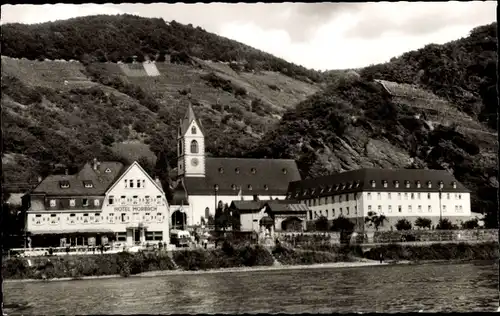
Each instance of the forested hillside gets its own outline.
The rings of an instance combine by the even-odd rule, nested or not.
[[[2,25],[2,108],[3,152],[2,161],[6,182],[26,182],[53,172],[73,171],[95,156],[101,159],[138,160],[151,172],[157,160],[161,165],[174,167],[176,151],[175,132],[189,102],[206,129],[206,144],[209,155],[229,157],[267,157],[296,159],[303,177],[313,176],[363,167],[448,169],[473,192],[473,211],[489,214],[489,226],[496,222],[498,178],[496,120],[497,103],[496,80],[496,24],[475,28],[470,36],[444,45],[431,45],[396,58],[387,63],[349,71],[336,70],[320,73],[297,66],[239,43],[208,33],[201,29],[173,22],[124,15],[87,17],[36,25]],[[145,58],[156,63],[142,63]]]
[[[445,98],[452,102],[460,109],[494,129],[497,129],[497,109],[498,105],[497,92],[497,23],[477,27],[471,31],[470,36],[441,45],[432,44],[415,51],[408,52],[397,58],[393,58],[391,62],[367,67],[361,71],[361,75],[368,79],[383,79],[394,82],[414,84],[418,85],[433,92],[437,95]]]

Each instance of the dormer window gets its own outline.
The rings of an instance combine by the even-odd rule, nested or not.
[[[337,192],[340,186],[338,185],[337,186],[336,184],[335,189]]]
[[[70,186],[70,185],[69,181],[60,181],[60,187],[64,189],[69,188]]]
[[[236,190],[236,185],[234,184],[231,185],[232,190]]]
[[[360,184],[358,181],[355,183],[355,187],[358,188]]]
[[[383,180],[382,183],[384,188],[387,188],[388,184],[389,183],[385,180]]]
[[[342,184],[341,186],[341,190],[344,190],[346,188],[346,184]]]
[[[395,188],[399,188],[399,181],[394,181],[394,184]]]
[[[240,169],[239,168],[235,168],[235,173],[238,174],[240,173]]]
[[[268,185],[265,184],[264,187],[264,188],[267,192],[268,188]]]
[[[256,173],[256,169],[255,168],[251,168],[251,173],[254,174]]]
[[[283,168],[282,170],[283,174],[287,174],[287,169]]]
[[[439,188],[442,189],[443,187],[443,183],[441,180],[439,183]]]
[[[87,188],[93,188],[93,184],[92,181],[83,181],[84,187]]]
[[[219,170],[219,173],[222,173],[220,174],[224,173],[224,169],[221,167],[217,170]]]
[[[252,185],[248,185],[248,190],[252,190]]]
[[[456,181],[453,181],[452,184],[453,189],[456,189],[457,185]]]
[[[348,184],[348,189],[351,189],[353,184],[351,183]]]
[[[105,173],[111,173],[111,169],[110,168],[106,168]]]
[[[322,187],[320,190],[320,194],[324,192],[324,188]]]
[[[427,186],[428,188],[432,188],[432,182],[431,181],[427,181]]]
[[[376,182],[373,180],[371,180],[370,183],[371,183],[371,187],[374,188],[376,187]]]
[[[331,192],[333,188],[333,186],[329,186],[328,191],[329,192]]]
[[[419,187],[420,189],[421,185],[420,181],[416,181],[416,185],[418,189]]]
[[[410,181],[405,181],[405,186],[406,188],[410,188]]]
[[[312,189],[311,191],[311,195],[313,195],[315,193],[315,189]]]

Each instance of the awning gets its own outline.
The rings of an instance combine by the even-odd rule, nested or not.
[[[131,224],[126,226],[126,229],[137,229],[146,228],[149,226],[142,224]]]
[[[35,231],[27,232],[32,235],[36,235],[55,234],[64,234],[85,233],[113,233],[115,232],[109,229],[99,228],[89,228],[89,229],[82,230],[84,229],[66,230],[53,230],[39,231]]]

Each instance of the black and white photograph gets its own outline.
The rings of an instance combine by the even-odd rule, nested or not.
[[[0,215],[2,258],[1,315],[280,314],[500,312],[499,269],[498,58],[497,1],[442,2],[345,2],[81,3],[1,4],[1,51],[2,211]]]

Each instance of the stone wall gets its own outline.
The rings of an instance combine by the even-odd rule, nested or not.
[[[415,238],[415,241],[455,241],[459,242],[462,241],[466,242],[469,241],[498,241],[498,230],[492,229],[475,229],[471,230],[419,230],[397,231],[381,231],[373,233],[373,239],[368,236],[369,242],[381,243],[402,242],[403,235],[407,241],[408,240]]]

